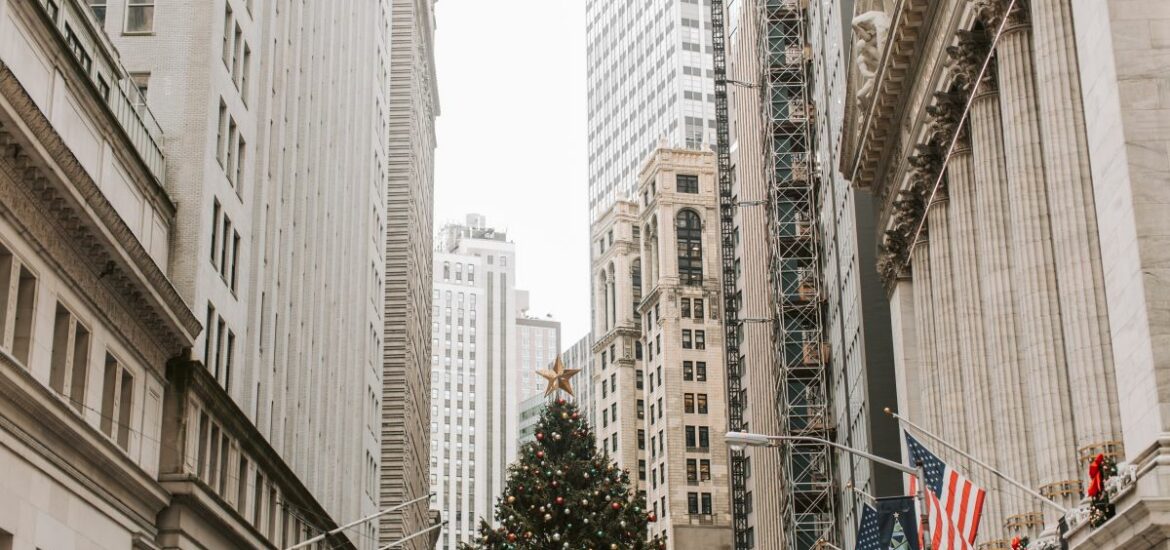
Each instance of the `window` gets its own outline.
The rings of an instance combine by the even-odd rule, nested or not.
[[[99,22],[99,26],[104,26],[105,20],[106,20],[107,4],[108,0],[89,0],[90,7],[93,12],[95,19]]]
[[[221,58],[226,68],[230,68],[231,62],[231,57],[234,50],[232,42],[232,34],[233,22],[232,11],[230,3],[225,3],[226,7],[223,30]]]
[[[689,318],[691,315],[691,300],[688,298],[681,298],[680,303],[680,316],[683,318]]]
[[[686,393],[684,396],[684,412],[689,414],[695,412],[695,394],[690,393]]]
[[[699,481],[707,481],[711,480],[711,464],[709,459],[700,459],[699,462]]]
[[[708,414],[708,398],[707,394],[696,394],[696,406],[698,414]]]
[[[692,492],[687,492],[688,510],[688,514],[693,515],[699,515],[699,498],[698,493]]]
[[[677,191],[681,193],[699,193],[698,179],[698,175],[688,175],[680,174],[676,176],[676,183]]]
[[[130,74],[131,79],[137,92],[131,100],[137,112],[141,114],[146,109],[147,103],[147,97],[149,86],[150,73],[146,72],[139,72]]]
[[[683,381],[692,381],[694,378],[694,369],[693,362],[689,361],[684,361],[682,369],[683,373]]]
[[[638,429],[637,433],[638,443],[638,450],[645,450],[645,429]]]
[[[155,0],[128,0],[125,33],[149,33],[153,31]]]
[[[602,418],[602,423],[603,427],[608,427],[608,410],[603,410],[602,413],[603,413]]]
[[[695,336],[694,349],[701,350],[705,349],[705,330],[695,330]]]
[[[645,419],[645,406],[643,400],[639,399],[636,405],[637,419]]]
[[[708,449],[710,445],[709,444],[709,428],[704,426],[698,428],[698,438],[699,448]]]
[[[646,462],[643,458],[638,461],[638,475],[640,480],[646,480]]]
[[[27,366],[30,358],[37,280],[30,270],[14,255],[0,244],[0,346],[9,346],[9,350],[16,359]],[[11,309],[15,303],[15,313]]]
[[[107,352],[105,362],[101,415],[101,430],[124,450],[129,450],[129,442],[131,411],[133,400],[133,387],[134,377],[111,355]]]
[[[689,329],[682,329],[682,349],[693,349],[692,331]]]
[[[707,515],[712,515],[712,498],[711,493],[705,493],[707,492],[701,494],[701,510],[702,514]]]
[[[681,284],[694,286],[701,285],[703,281],[701,232],[702,226],[699,216],[693,210],[683,210],[676,216],[676,225],[678,260],[678,272]]]
[[[698,472],[697,461],[694,459],[686,459],[686,478],[688,482],[698,482]]]
[[[687,448],[692,448],[696,447],[696,431],[694,426],[685,426],[685,443]]]
[[[644,378],[642,369],[635,372],[636,382],[636,389],[644,389]],[[603,383],[604,385],[604,380]]]
[[[67,399],[76,410],[82,412],[85,405],[85,393],[88,368],[90,333],[65,306],[57,303],[51,358],[50,387],[61,396]]]
[[[693,314],[694,319],[698,320],[702,320],[704,317],[704,303],[702,298],[695,298],[693,302],[694,303]]]
[[[219,107],[217,125],[217,132],[216,159],[222,167],[226,167],[226,159],[228,145],[227,138],[227,130],[229,117],[226,104],[221,97]]]
[[[696,370],[695,377],[696,381],[707,381],[706,370],[706,363],[701,361],[696,363]]]
[[[602,380],[601,389],[601,393],[603,398],[607,397],[608,391],[607,393],[607,389],[608,385],[606,380]]]

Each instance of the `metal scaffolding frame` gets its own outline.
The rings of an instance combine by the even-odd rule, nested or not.
[[[816,142],[815,105],[811,98],[811,61],[806,34],[808,7],[804,0],[761,0],[759,15],[762,97],[768,200],[771,278],[774,312],[773,332],[776,349],[776,399],[781,435],[834,439],[829,390],[829,347],[824,336],[820,233],[817,223],[819,175],[814,167],[813,148]],[[829,445],[794,442],[781,448],[784,479],[782,499],[783,529],[789,550],[813,549],[820,540],[838,540],[834,507],[834,455]]]

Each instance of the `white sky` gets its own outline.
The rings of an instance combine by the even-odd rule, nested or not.
[[[587,170],[584,2],[580,0],[439,0],[436,4],[436,59],[441,110],[437,123],[438,144],[435,173],[435,225],[462,220],[468,211],[486,215],[489,226],[505,229],[517,248],[518,288],[530,290],[531,313],[541,316],[549,312],[562,323],[562,343],[565,348],[587,333],[589,324]]]

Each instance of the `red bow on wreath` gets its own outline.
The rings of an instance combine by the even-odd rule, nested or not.
[[[1021,542],[1021,537],[1017,535],[1012,539],[1011,544],[1011,550],[1020,550],[1022,541]]]
[[[1104,454],[1098,454],[1089,466],[1089,471],[1090,483],[1087,492],[1088,496],[1095,499],[1101,494],[1103,486],[1102,473],[1102,468],[1104,461]]]

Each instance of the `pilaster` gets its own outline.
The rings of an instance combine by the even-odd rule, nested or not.
[[[922,409],[922,424],[932,431],[938,430],[942,427],[939,395],[940,385],[940,374],[936,357],[936,327],[932,297],[931,255],[929,242],[923,237],[911,250],[914,281],[912,286],[915,330],[919,344],[919,361],[920,385],[916,387],[907,387],[905,391],[918,393]]]

